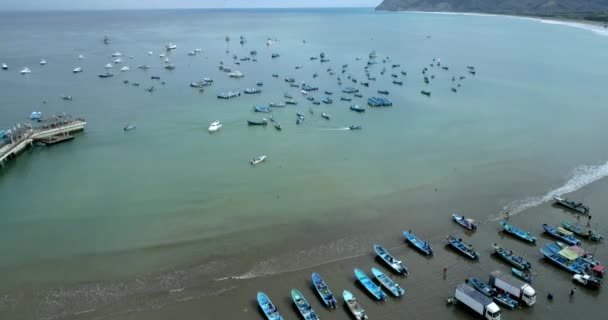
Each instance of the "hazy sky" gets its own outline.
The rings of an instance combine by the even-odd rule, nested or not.
[[[240,8],[263,7],[350,7],[371,7],[379,4],[382,0],[161,0],[49,0],[0,0],[0,10],[38,10],[55,9],[59,10],[82,9],[117,9],[146,8],[150,9],[157,8]]]

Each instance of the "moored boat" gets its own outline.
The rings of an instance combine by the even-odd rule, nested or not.
[[[402,288],[396,283],[394,281],[384,274],[379,270],[375,268],[371,269],[373,275],[378,281],[383,286],[391,293],[396,297],[398,297],[403,296],[405,292],[403,288]]]
[[[509,293],[505,292],[501,293],[497,293],[492,297],[494,301],[495,301],[504,306],[510,309],[515,309],[519,307],[519,305],[518,301],[517,301],[511,297]]]
[[[362,126],[360,125],[351,125],[350,127],[349,125],[349,130],[358,130],[362,129]]]
[[[406,241],[412,245],[416,248],[421,252],[427,255],[433,255],[433,251],[431,247],[428,243],[421,240],[412,234],[411,231],[403,231],[403,234],[406,239]]]
[[[266,126],[268,123],[269,122],[265,119],[261,119],[263,120],[247,120],[248,124],[249,125]]]
[[[544,257],[566,270],[572,273],[577,274],[583,274],[589,269],[589,265],[576,257],[576,255],[568,256],[570,255],[563,255],[559,252],[555,252],[545,247],[539,249],[544,256]]]
[[[24,67],[20,72],[22,74],[27,74],[31,73],[31,71],[28,67]]]
[[[281,125],[279,123],[275,123],[274,126],[276,130],[281,131],[282,129]]]
[[[402,263],[402,261],[396,259],[386,250],[380,245],[375,244],[377,245],[374,245],[374,250],[382,260],[386,262],[393,270],[400,274],[402,274],[407,275],[408,273],[407,267]]]
[[[284,103],[269,103],[269,107],[271,108],[278,107],[284,107],[287,105]]]
[[[316,313],[300,291],[296,289],[292,289],[291,292],[292,299],[297,308],[302,316],[306,320],[318,320],[319,318]]]
[[[501,247],[497,244],[495,242],[492,246],[494,249],[497,255],[516,267],[522,270],[530,269],[531,268],[531,264],[523,259],[521,256],[514,255],[512,251]]]
[[[8,65],[6,63],[2,63],[1,67],[2,69],[3,70],[8,70]]]
[[[602,279],[594,276],[585,274],[586,275],[580,274],[576,274],[571,278],[575,281],[585,286],[595,289],[601,287],[602,281]]]
[[[553,196],[554,200],[559,204],[568,208],[572,210],[574,210],[582,214],[587,214],[590,212],[590,208],[582,203],[569,200],[565,198],[562,198],[558,196]]]
[[[479,258],[479,254],[476,252],[470,244],[467,244],[460,239],[457,238],[451,235],[448,235],[447,239],[450,246],[455,249],[462,254],[467,257],[474,260]]]
[[[452,216],[453,220],[465,228],[469,230],[475,230],[477,229],[477,225],[473,219],[466,218],[463,216],[454,213],[450,216]]]
[[[565,242],[571,245],[580,245],[581,241],[578,239],[574,237],[573,233],[561,227],[557,228],[551,226],[546,224],[542,224],[542,226],[545,232],[553,237]]]
[[[533,244],[536,243],[536,237],[532,236],[531,234],[513,226],[505,221],[500,221],[500,225],[501,225],[504,231],[518,238]]]
[[[597,232],[593,230],[585,228],[569,222],[567,221],[562,221],[561,224],[563,228],[576,234],[587,239],[595,241],[599,241],[603,239],[603,236]]]
[[[470,278],[466,280],[467,284],[471,285],[474,288],[481,293],[491,298],[493,294],[493,290],[490,285],[476,278]]]
[[[377,300],[382,300],[386,298],[386,294],[381,288],[371,281],[371,279],[361,270],[355,267],[354,271],[355,275],[357,278],[360,284]]]
[[[126,124],[123,129],[125,130],[123,131],[128,131],[132,130],[136,128],[136,125],[131,123],[127,124]]]
[[[103,74],[99,74],[98,77],[102,78],[106,78],[113,77],[113,74],[108,72],[107,72]]]
[[[368,319],[367,315],[365,311],[360,305],[358,301],[355,297],[350,291],[344,290],[343,293],[343,298],[349,309],[352,314],[356,320],[363,320]]]
[[[256,112],[266,113],[270,113],[272,111],[270,107],[264,106],[254,106],[253,109]]]
[[[364,112],[365,110],[364,108],[357,105],[354,105],[350,106],[350,109],[356,112]]]
[[[213,121],[210,125],[208,129],[209,132],[214,132],[218,130],[222,127],[222,123],[219,121]]]
[[[282,316],[279,313],[277,308],[276,307],[270,300],[266,294],[262,292],[258,292],[257,295],[257,300],[260,307],[266,316],[268,320],[283,320]]]
[[[264,161],[268,157],[265,155],[260,156],[256,157],[250,161],[250,163],[251,165],[255,165]]]
[[[531,283],[533,279],[533,276],[529,273],[523,271],[513,267],[514,268],[511,268],[513,274],[516,276],[529,283]]]
[[[329,115],[324,112],[322,112],[322,117],[328,120],[330,120],[330,115]]]
[[[327,307],[331,309],[335,309],[337,305],[337,301],[327,285],[319,274],[312,272],[312,282],[317,292]]]

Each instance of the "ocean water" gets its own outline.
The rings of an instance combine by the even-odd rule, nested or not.
[[[27,122],[32,110],[48,115],[66,113],[87,118],[87,129],[72,142],[47,148],[32,148],[0,171],[0,314],[35,319],[112,316],[155,310],[172,310],[180,299],[197,301],[207,296],[225,302],[224,293],[250,287],[257,277],[267,276],[275,289],[284,278],[272,275],[298,272],[316,266],[341,266],[366,256],[373,237],[399,245],[399,230],[412,227],[439,245],[451,225],[447,216],[453,210],[466,212],[492,231],[503,210],[509,210],[527,227],[538,228],[531,212],[547,206],[553,194],[575,193],[581,201],[600,196],[590,187],[608,174],[608,152],[604,147],[608,66],[605,62],[608,40],[602,29],[508,17],[375,12],[370,9],[308,10],[202,10],[0,13],[0,59],[11,68],[0,72],[0,129]],[[245,120],[262,118],[251,107],[284,100],[283,93],[293,94],[299,105],[272,110],[283,131],[269,127],[248,127]],[[318,100],[331,90],[334,104],[315,106],[282,80],[290,76],[321,88],[312,94]],[[349,104],[363,105],[382,88],[390,91],[391,108],[368,108],[362,115],[348,110]],[[255,87],[255,81],[263,81],[262,93],[218,101],[217,92]],[[349,81],[347,75],[365,81],[364,65],[372,49],[379,55],[368,88]],[[340,75],[345,86],[357,87],[365,97],[344,103],[336,78]],[[122,52],[124,62],[113,67],[114,78],[97,78],[116,51]],[[169,72],[159,55],[169,41],[179,47],[166,55],[177,68]],[[241,79],[231,79],[217,67],[220,61],[246,75]],[[201,94],[188,83],[211,77],[215,82]],[[179,294],[189,286],[195,292],[181,298],[157,298],[156,292]],[[256,49],[256,60],[234,65],[232,55],[247,56]],[[216,119],[225,124],[220,131],[209,135],[206,127]],[[253,168],[247,161],[261,154],[269,155],[267,161]],[[606,218],[596,214],[593,221],[600,230],[605,230]],[[435,77],[428,86],[422,82],[422,68]],[[331,62],[309,61],[323,51]],[[306,114],[304,124],[296,125],[296,111]],[[437,57],[448,70],[428,66]],[[123,126],[132,121],[138,129],[124,133]],[[353,124],[363,125],[361,131],[343,130]],[[253,295],[235,298],[247,306]],[[196,57],[185,54],[197,47],[203,49]],[[18,73],[25,65],[33,71],[27,76]],[[392,85],[392,72],[405,84]],[[560,218],[549,215],[546,221],[557,225]],[[477,75],[467,73],[467,65],[475,65]],[[433,92],[431,98],[419,94],[424,88]],[[61,101],[62,94],[73,95],[73,101]],[[482,236],[485,247],[495,234]],[[137,70],[139,64],[150,64],[150,70]],[[428,315],[444,315],[428,306]],[[71,69],[81,66],[85,72],[73,74]],[[329,121],[320,117],[321,111],[332,115]],[[112,38],[109,46],[103,43],[104,34]],[[243,46],[238,41],[240,34],[248,39]],[[131,72],[119,72],[121,66],[130,66]],[[389,238],[385,227],[396,228]],[[122,80],[142,83],[137,88]],[[155,74],[166,83],[149,79]],[[563,273],[549,266],[546,272]],[[457,94],[449,89],[460,83]],[[154,85],[153,94],[143,89]],[[545,318],[538,310],[534,317]]]

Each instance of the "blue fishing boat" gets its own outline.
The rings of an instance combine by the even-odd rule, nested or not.
[[[355,275],[360,283],[368,292],[374,296],[376,300],[382,300],[386,298],[386,294],[383,292],[381,288],[371,281],[367,275],[361,270],[357,268],[354,271]]]
[[[258,292],[257,295],[258,304],[266,316],[268,320],[283,320],[276,307],[270,300],[266,294],[262,292]]]
[[[550,235],[571,245],[580,245],[581,241],[578,239],[574,237],[573,233],[567,230],[560,227],[559,228],[555,228],[551,226],[546,224],[542,224],[542,226],[545,232]]]
[[[587,229],[574,224],[567,221],[562,221],[561,224],[563,228],[589,240],[595,241],[599,241],[603,239],[603,236],[597,232],[590,229]]]
[[[471,245],[463,242],[462,239],[459,239],[451,235],[448,235],[447,239],[450,246],[467,257],[474,260],[479,258],[479,254],[475,251]]]
[[[365,311],[360,305],[357,300],[354,296],[350,291],[344,290],[343,293],[343,298],[349,309],[356,320],[364,320],[368,318],[366,313]]]
[[[452,216],[453,220],[465,228],[469,230],[476,230],[477,228],[477,224],[473,221],[475,220],[468,218],[464,218],[466,217],[456,214],[458,213],[454,213],[450,216]]]
[[[497,293],[492,297],[494,301],[495,301],[504,306],[510,309],[514,309],[519,307],[519,305],[517,301],[510,296],[508,292],[504,292],[502,293]]]
[[[589,269],[589,265],[581,260],[579,260],[575,257],[566,257],[559,253],[554,252],[548,248],[542,247],[544,248],[540,248],[541,253],[549,260],[561,267],[572,273],[577,274],[583,274]]]
[[[533,236],[529,233],[517,228],[510,224],[505,221],[500,221],[500,225],[501,225],[504,231],[522,240],[526,241],[530,243],[536,243],[536,237]]]
[[[271,108],[266,106],[254,106],[253,108],[255,112],[269,113],[271,112]]]
[[[294,303],[300,312],[304,320],[318,320],[319,318],[311,306],[304,297],[301,292],[296,289],[292,289],[291,292],[292,299]]]
[[[409,231],[403,231],[403,233],[408,243],[409,243],[418,249],[418,250],[427,255],[433,255],[433,251],[429,244],[428,243],[421,240],[416,237]]]
[[[533,277],[530,273],[524,272],[516,268],[511,268],[513,274],[516,276],[529,283],[531,283],[533,279]]]
[[[374,245],[374,250],[382,260],[386,262],[393,270],[400,274],[402,274],[407,275],[408,273],[407,267],[402,263],[402,261],[396,259],[387,251],[380,245],[375,244],[377,245]]]
[[[560,254],[570,257],[577,256],[577,258],[593,267],[601,265],[601,262],[594,257],[592,253],[589,252],[583,248],[579,246],[569,246],[561,242],[557,241],[555,246],[555,244],[548,243],[546,247],[555,252],[561,252]]]
[[[378,281],[384,287],[391,293],[396,297],[399,297],[404,295],[405,291],[400,286],[379,270],[375,268],[371,269],[373,275]]]
[[[327,285],[318,273],[312,272],[312,282],[315,288],[319,295],[322,299],[326,306],[331,309],[335,309],[337,305],[337,301]]]
[[[522,270],[530,269],[531,268],[531,264],[523,259],[521,256],[514,255],[512,251],[506,249],[499,246],[499,245],[495,243],[492,245],[497,255],[516,267]]]
[[[364,112],[365,110],[364,108],[357,105],[354,105],[350,106],[350,109],[356,112]]]
[[[470,278],[466,280],[466,282],[478,291],[485,295],[489,297],[492,297],[493,293],[493,289],[489,285],[482,281],[478,279],[474,278]]]

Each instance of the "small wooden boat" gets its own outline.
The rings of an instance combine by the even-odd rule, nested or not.
[[[500,225],[501,225],[504,231],[522,240],[526,241],[530,243],[536,243],[536,237],[533,236],[529,233],[517,228],[510,224],[505,221],[500,221]]]
[[[578,212],[582,214],[589,214],[590,210],[590,208],[582,203],[569,200],[565,198],[562,198],[558,196],[553,196],[554,200],[559,204],[570,209]]]
[[[479,258],[479,254],[475,251],[471,245],[463,242],[462,239],[459,239],[451,235],[448,235],[447,239],[450,246],[467,257],[474,260]]]
[[[248,125],[262,126],[266,126],[268,123],[266,119],[261,119],[263,120],[247,120]]]
[[[518,302],[509,295],[509,293],[505,292],[504,293],[496,294],[492,297],[494,301],[510,309],[515,309],[519,307],[519,306]]]
[[[292,289],[291,292],[292,299],[294,303],[300,312],[304,320],[318,320],[319,318],[311,306],[304,297],[301,292],[296,289]]]
[[[506,249],[499,246],[499,245],[495,243],[492,245],[496,253],[499,256],[511,264],[518,268],[522,270],[530,269],[531,268],[531,264],[523,259],[521,256],[514,255],[512,251]]]
[[[489,297],[492,297],[493,293],[493,289],[489,285],[482,281],[478,279],[474,278],[470,278],[466,280],[466,282],[478,291],[485,295]]]
[[[365,311],[360,305],[357,300],[352,293],[344,289],[343,294],[343,298],[349,309],[352,314],[356,320],[363,320],[368,319],[367,315]]]
[[[431,96],[431,92],[426,90],[422,90],[421,93],[422,94],[430,97]],[[428,83],[428,80],[426,80],[426,83]]]
[[[390,93],[386,90],[378,90],[378,93],[381,94],[387,95]]]
[[[330,116],[324,112],[322,112],[322,117],[328,120],[330,120]]]
[[[364,108],[357,105],[352,105],[354,106],[350,106],[350,109],[357,112],[364,112],[365,110]]]
[[[285,104],[292,105],[297,105],[297,101],[293,100],[287,100],[286,99]]]
[[[317,292],[327,307],[331,309],[335,309],[337,305],[337,301],[330,290],[327,285],[318,273],[312,273],[312,282]]]
[[[257,297],[258,303],[260,307],[266,316],[268,320],[283,320],[282,316],[279,314],[278,310],[274,304],[272,304],[272,303],[266,294],[262,292],[258,292]]]
[[[573,233],[563,228],[559,227],[560,228],[555,228],[551,226],[546,224],[542,224],[542,226],[545,232],[553,237],[565,242],[571,245],[580,245],[581,241],[578,239],[574,237]]]
[[[374,250],[382,260],[386,262],[393,270],[400,274],[402,274],[407,275],[408,273],[407,267],[402,263],[402,261],[396,259],[387,251],[380,245],[375,244],[377,245],[374,245]]]
[[[260,163],[264,161],[268,157],[265,155],[260,156],[256,157],[250,161],[251,165],[255,165]]]
[[[516,268],[511,268],[513,274],[516,276],[529,283],[531,283],[533,279],[533,277],[530,273],[524,272]]]
[[[475,230],[477,229],[477,225],[474,221],[473,219],[466,218],[453,212],[452,216],[453,220],[465,228],[469,230]]]
[[[103,74],[99,74],[98,77],[103,78],[107,78],[115,76],[111,73],[107,72]]]
[[[403,231],[403,233],[406,239],[406,241],[423,253],[427,255],[433,255],[433,251],[429,244],[419,239],[415,236],[409,231]]]
[[[571,223],[567,221],[562,221],[561,224],[563,228],[587,239],[594,241],[599,241],[603,239],[603,236],[595,231],[588,229],[582,227]]]
[[[282,129],[281,125],[279,123],[275,123],[274,126],[276,130],[281,131]]]
[[[382,300],[386,298],[386,293],[383,292],[381,288],[371,281],[371,279],[361,270],[355,267],[354,271],[355,275],[357,278],[359,282],[369,293],[373,295],[376,300]]]
[[[384,287],[396,297],[398,297],[402,296],[406,292],[400,286],[379,270],[375,268],[371,269],[373,275],[378,281]]]

